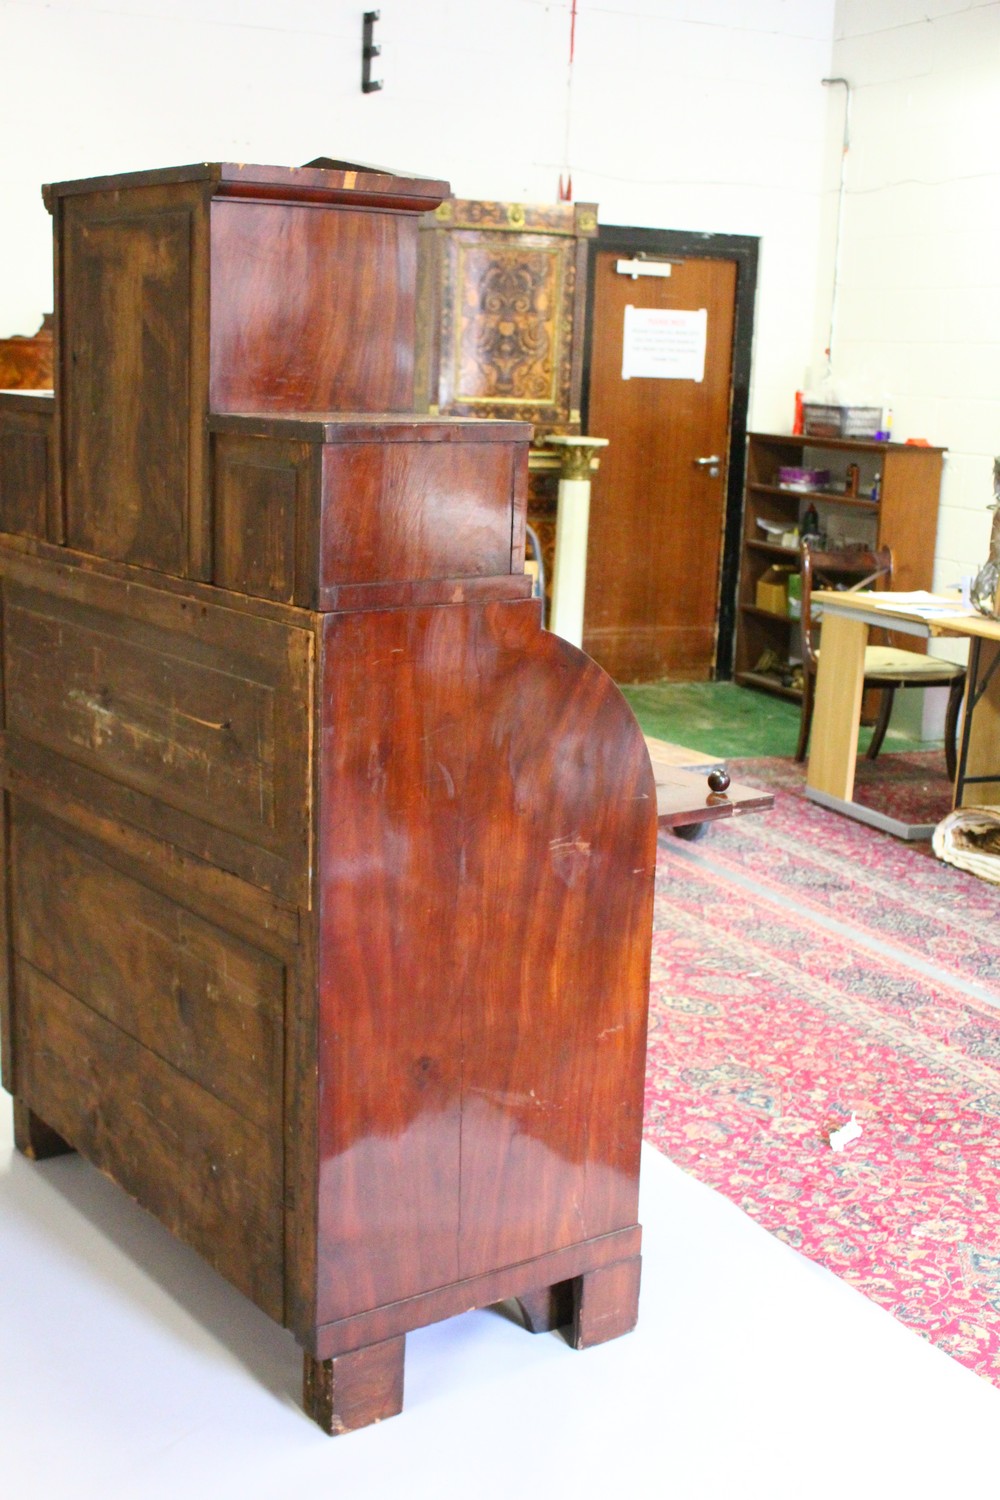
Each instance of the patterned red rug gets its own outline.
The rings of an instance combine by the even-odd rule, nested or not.
[[[827,1267],[964,1364],[1000,1385],[1000,891],[915,849],[779,790],[774,811],[719,824],[699,843],[662,840],[654,946],[646,1137],[680,1165],[730,1198],[775,1235]],[[861,1137],[836,1153],[828,1138],[856,1113]],[[756,777],[743,761],[737,779],[774,785],[784,771]]]

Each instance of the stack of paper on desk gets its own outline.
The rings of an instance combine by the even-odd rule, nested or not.
[[[933,594],[923,589],[908,592],[880,591],[863,594],[866,605],[889,610],[901,611],[924,618],[966,616],[978,613],[971,605],[963,602],[960,598]]]

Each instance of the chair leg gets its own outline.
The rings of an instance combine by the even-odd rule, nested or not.
[[[799,736],[794,758],[797,763],[805,760],[810,734],[814,703],[813,684],[813,678],[811,672],[803,671],[803,694],[802,699]]]
[[[950,781],[955,782],[957,771],[957,734],[959,715],[964,695],[965,681],[964,676],[953,680],[950,690],[944,728],[944,746],[947,774]]]
[[[881,688],[881,698],[878,716],[866,755],[869,760],[875,760],[881,748],[889,725],[895,694],[895,688],[890,686]]]

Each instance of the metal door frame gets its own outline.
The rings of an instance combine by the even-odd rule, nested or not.
[[[717,637],[713,679],[726,681],[732,678],[736,614],[736,603],[741,547],[750,375],[759,247],[759,237],[600,224],[596,238],[587,241],[588,255],[581,411],[583,431],[588,429],[596,263],[599,252],[639,252],[651,258],[707,258],[736,262],[737,272],[732,354],[727,488],[719,585]]]

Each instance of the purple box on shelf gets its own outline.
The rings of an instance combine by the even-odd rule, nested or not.
[[[831,475],[830,470],[807,467],[781,466],[778,470],[777,478],[779,487],[804,491],[822,489],[829,486]]]

